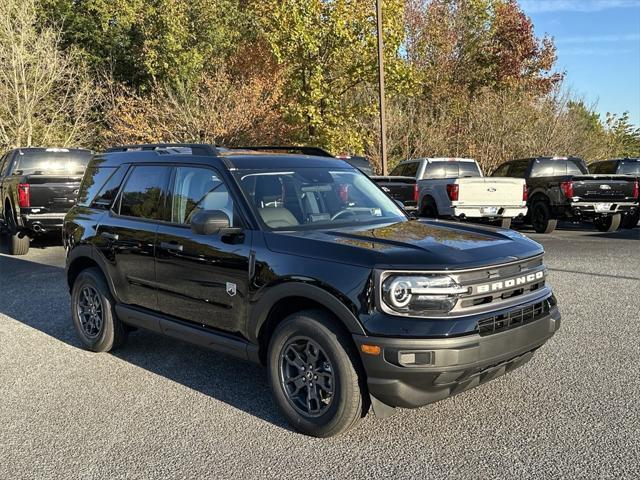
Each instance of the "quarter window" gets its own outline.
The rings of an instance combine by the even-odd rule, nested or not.
[[[234,213],[234,202],[225,185],[218,175],[212,169],[196,167],[177,167],[171,201],[171,222],[189,225],[193,216],[198,212],[204,210],[219,210],[224,212],[230,220],[230,225],[234,225],[234,217],[238,218]]]
[[[150,219],[162,219],[163,211],[164,194],[170,169],[166,167],[158,166],[136,166],[131,173],[126,182],[121,194],[120,207],[119,211],[120,215],[134,217]]]

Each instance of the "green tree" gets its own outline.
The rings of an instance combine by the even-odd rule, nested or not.
[[[628,111],[620,115],[607,113],[605,123],[611,156],[620,157],[640,157],[640,128],[631,124]]]
[[[264,35],[276,58],[288,72],[286,87],[288,102],[284,107],[288,122],[301,127],[296,140],[325,146],[335,151],[346,150],[361,152],[364,148],[366,134],[363,130],[362,121],[378,112],[374,94],[377,70],[375,2],[367,0],[265,0],[253,3]],[[387,0],[383,4],[386,73],[390,93],[398,92],[409,83],[409,71],[399,52],[404,35],[403,18],[403,0]]]

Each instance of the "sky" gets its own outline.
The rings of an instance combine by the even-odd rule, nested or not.
[[[618,113],[629,112],[632,123],[640,127],[640,0],[520,0],[520,5],[532,20],[538,37],[547,34],[554,38],[557,49],[557,69],[566,73],[565,82],[572,92],[601,114],[603,119],[606,112]]]

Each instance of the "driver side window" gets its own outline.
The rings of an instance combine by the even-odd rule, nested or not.
[[[189,226],[194,215],[203,210],[221,210],[228,216],[230,225],[237,226],[237,217],[234,213],[234,202],[225,185],[216,172],[207,168],[186,166],[188,167],[176,167],[172,193],[170,202],[171,222]]]

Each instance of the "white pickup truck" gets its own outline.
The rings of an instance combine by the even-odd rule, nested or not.
[[[421,159],[424,165],[422,175],[417,181],[418,201],[417,209],[420,216],[435,218],[448,217],[474,221],[483,220],[497,222],[504,228],[510,228],[512,218],[523,217],[527,212],[527,188],[524,179],[510,178],[484,177],[476,161],[468,158],[427,158]]]

